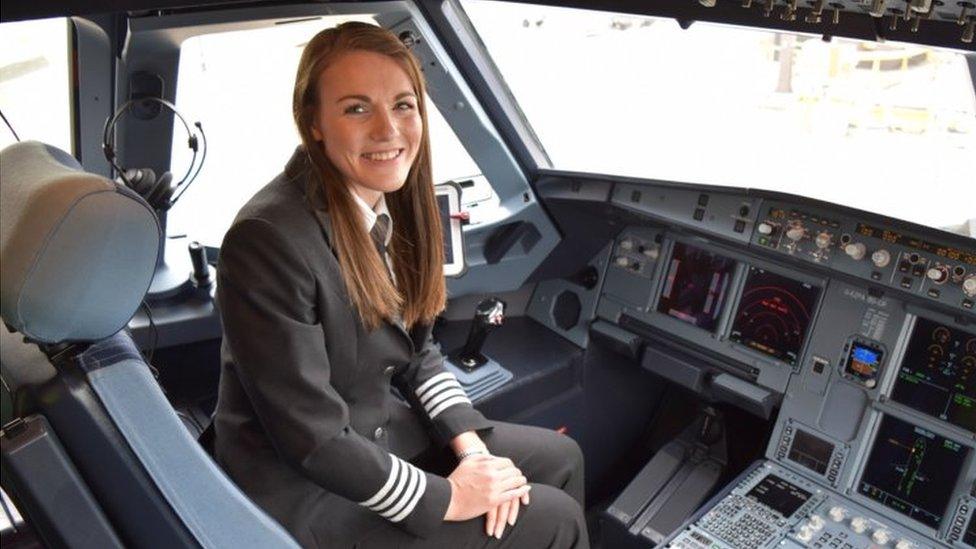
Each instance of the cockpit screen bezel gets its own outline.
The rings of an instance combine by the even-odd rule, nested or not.
[[[917,390],[909,392],[910,387],[901,389],[903,371],[907,368],[919,369],[907,362],[920,359],[917,355],[924,354],[920,349],[925,343],[921,330],[934,324],[933,335],[940,329],[945,329],[949,337],[953,338],[953,332],[957,332],[960,349],[949,349],[962,355],[951,362],[938,362],[940,368],[949,364],[961,369],[964,361],[973,359],[971,354],[967,352],[966,345],[972,345],[973,335],[969,330],[965,330],[950,322],[927,316],[916,316],[906,337],[906,341],[896,368],[892,375],[886,391],[887,398],[893,403],[920,414],[970,432],[976,432],[976,420],[971,416],[951,413],[960,408],[954,407],[950,401],[946,401],[943,415],[933,409],[931,399],[917,400],[920,396]],[[924,383],[918,385],[942,389],[946,387],[932,382],[932,378],[923,379]],[[965,399],[970,398],[961,393],[952,393],[952,400]],[[936,369],[936,374],[945,372],[944,370]],[[940,347],[955,341],[941,343]],[[909,395],[915,399],[906,400]],[[929,347],[937,346],[929,342]],[[959,386],[949,385],[954,388]]]
[[[773,361],[795,368],[801,363],[810,339],[810,335],[816,322],[818,313],[825,294],[824,284],[812,281],[808,278],[777,269],[771,269],[759,262],[750,262],[746,266],[744,275],[739,285],[739,295],[732,306],[725,337],[736,346]],[[812,289],[815,294],[809,305],[809,316],[800,336],[800,341],[795,351],[795,356],[791,356],[792,351],[780,352],[772,352],[763,349],[758,342],[751,342],[736,335],[736,322],[744,305],[750,282],[752,277],[765,275],[778,277],[792,283]]]
[[[851,493],[858,500],[884,513],[893,512],[903,519],[912,523],[934,535],[951,519],[953,505],[960,483],[971,481],[971,466],[974,452],[972,441],[966,440],[961,441],[956,437],[932,429],[927,425],[915,419],[903,417],[899,414],[878,413],[870,438],[870,444],[866,445],[855,482],[851,487]],[[933,482],[937,486],[948,486],[944,504],[938,516],[917,505],[918,501],[910,502],[890,493],[878,486],[865,486],[867,473],[874,470],[872,460],[882,436],[891,436],[886,431],[891,431],[908,428],[916,432],[921,431],[927,436],[936,437],[944,442],[951,442],[958,446],[963,453],[958,470],[951,482]],[[910,512],[881,500],[879,496],[893,500],[898,500],[916,509]],[[927,513],[937,517],[934,522],[923,520],[921,516]],[[877,488],[878,494],[873,497],[864,492],[872,487]],[[913,516],[913,511],[922,511]],[[942,467],[934,470],[944,470]]]
[[[680,323],[715,335],[721,329],[723,320],[733,300],[734,290],[737,284],[740,262],[732,256],[696,242],[691,242],[675,239],[671,244],[666,261],[661,262],[660,282],[655,292],[655,298],[650,309],[656,313]],[[681,252],[684,257],[695,256],[699,257],[710,256],[710,260],[723,269],[722,275],[717,282],[720,286],[707,293],[715,295],[706,298],[705,304],[698,304],[708,309],[709,302],[714,299],[709,309],[690,313],[672,310],[665,301],[679,298],[669,295],[673,281],[670,270],[680,267],[675,265],[676,257]]]

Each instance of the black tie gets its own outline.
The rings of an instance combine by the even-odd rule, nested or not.
[[[381,258],[385,261],[385,257],[387,252],[386,243],[386,237],[388,232],[390,221],[390,217],[384,213],[378,215],[374,224],[370,232],[371,237]]]

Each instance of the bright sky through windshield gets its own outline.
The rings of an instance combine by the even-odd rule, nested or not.
[[[966,59],[958,53],[908,45],[867,43],[837,39],[829,43],[820,38],[704,24],[683,31],[675,21],[582,10],[488,1],[463,1],[465,9],[556,169],[773,190],[817,198],[953,231],[968,221],[976,232],[976,101]]]

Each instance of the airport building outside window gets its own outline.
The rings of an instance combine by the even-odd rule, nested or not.
[[[192,120],[201,120],[207,135],[209,147],[206,163],[199,178],[169,213],[167,232],[172,236],[184,235],[209,246],[219,246],[224,234],[240,207],[256,192],[280,172],[300,141],[291,112],[293,85],[300,55],[307,41],[319,31],[348,20],[376,23],[369,15],[355,17],[335,16],[271,27],[203,35],[191,38],[182,43],[177,88],[177,107]],[[434,104],[428,99],[434,183],[467,178],[481,173]],[[185,146],[185,132],[177,126],[174,131],[172,166],[177,171],[189,164],[191,151]]]
[[[830,201],[976,237],[976,201],[970,200],[976,164],[976,101],[972,76],[963,53],[907,44],[869,42],[749,29],[698,22],[683,30],[675,20],[483,0],[462,0],[462,5],[556,169],[779,191]]]
[[[73,128],[70,52],[70,25],[66,18],[0,23],[0,110],[21,140],[37,140],[73,153]],[[6,124],[0,122],[0,149],[17,141]]]

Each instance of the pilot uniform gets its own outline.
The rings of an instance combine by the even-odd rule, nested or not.
[[[306,193],[311,166],[301,146],[281,174],[261,190],[241,210],[224,238],[219,260],[217,298],[224,329],[218,402],[215,419],[215,452],[217,460],[245,493],[290,531],[305,547],[483,547],[587,547],[581,508],[583,501],[582,454],[574,441],[548,430],[488,421],[472,405],[454,376],[442,366],[443,358],[431,337],[431,325],[418,325],[408,332],[398,323],[385,323],[371,332],[366,330],[349,300],[331,244],[329,216],[315,193]],[[455,435],[477,430],[493,454],[511,458],[533,484],[530,506],[521,509],[517,525],[508,527],[500,542],[484,534],[484,516],[464,522],[443,522],[452,491],[446,477],[456,464],[446,445]],[[395,398],[390,387],[395,387],[410,405]]]

